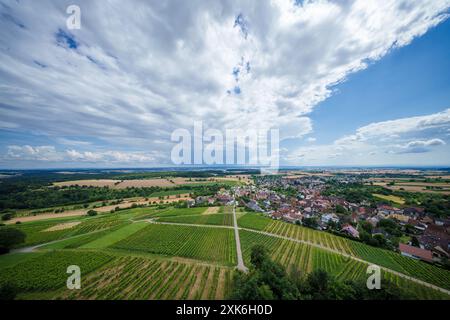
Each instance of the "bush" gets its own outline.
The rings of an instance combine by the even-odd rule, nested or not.
[[[2,215],[2,221],[6,221],[11,220],[12,216],[12,214],[10,213],[6,213]]]
[[[93,210],[89,210],[87,213],[88,216],[96,216],[97,215],[97,211]]]

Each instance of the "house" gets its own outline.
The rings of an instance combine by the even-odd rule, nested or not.
[[[289,212],[289,213],[282,216],[282,220],[293,223],[300,222],[302,221],[303,217],[301,213],[297,212]]]
[[[349,224],[345,224],[347,225],[344,225],[341,231],[355,238],[359,238],[359,233],[354,227]]]
[[[438,246],[450,254],[450,236],[447,231],[443,226],[438,226],[434,224],[430,224],[426,229],[422,235],[419,240],[421,245],[427,249],[431,249]]]
[[[326,214],[322,215],[321,220],[324,224],[329,224],[331,222],[338,223],[339,221],[339,219],[337,215],[333,213],[328,213],[330,214]]]
[[[380,219],[378,218],[380,217],[374,216],[375,217],[371,217],[365,220],[368,222],[374,227],[376,227],[377,226]]]
[[[425,216],[421,221],[422,222],[428,225],[428,224],[432,224],[433,222],[433,218],[432,220],[429,216]]]
[[[428,262],[433,262],[433,260],[432,251],[408,245],[401,243],[399,245],[399,250],[402,255],[405,256],[409,257],[414,259],[421,260]]]
[[[245,205],[252,210],[259,212],[264,212],[264,210],[260,208],[260,207],[256,201],[252,200],[250,201]]]
[[[195,200],[189,200],[185,201],[187,202],[187,207],[189,208],[195,206]]]
[[[427,225],[423,223],[413,219],[409,219],[408,222],[408,224],[413,226],[416,229],[423,232],[427,227]]]
[[[378,212],[384,213],[382,214],[388,215],[396,213],[396,209],[390,206],[386,205],[379,205],[377,206]]]
[[[404,214],[411,216],[417,216],[415,217],[423,216],[424,212],[424,210],[423,208],[415,207],[409,207],[404,209]]]
[[[394,219],[398,221],[403,223],[407,223],[410,219],[410,217],[406,215],[400,214],[391,214],[389,217],[389,218]]]
[[[352,213],[351,217],[351,221],[354,223],[357,223],[359,219],[357,214],[356,213]]]

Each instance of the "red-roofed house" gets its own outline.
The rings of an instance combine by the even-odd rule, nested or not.
[[[359,233],[354,227],[349,224],[347,224],[343,226],[342,231],[346,233],[355,238],[359,238]]]
[[[402,255],[405,256],[412,258],[429,262],[433,262],[433,258],[432,253],[431,251],[412,246],[407,245],[402,243],[399,244],[399,249]]]

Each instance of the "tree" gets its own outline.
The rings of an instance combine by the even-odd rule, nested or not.
[[[88,216],[96,216],[97,215],[97,211],[93,210],[89,210],[87,213]]]
[[[313,229],[317,228],[318,224],[318,222],[316,218],[312,217],[313,218],[305,218],[302,220],[305,227],[313,228]]]
[[[16,245],[24,242],[26,237],[25,233],[17,229],[11,228],[1,228],[0,231],[0,254],[8,253],[11,248]]]
[[[411,238],[411,242],[412,246],[419,247],[420,247],[420,243],[418,239],[416,239],[418,238],[414,236]]]
[[[262,264],[269,259],[267,252],[264,246],[260,244],[253,246],[251,253],[251,264],[257,268],[261,268]]]
[[[346,214],[348,213],[346,209],[341,205],[337,204],[336,207],[336,213],[342,214]]]
[[[18,293],[18,288],[14,285],[10,283],[6,283],[0,286],[0,301],[10,300],[14,300]]]
[[[231,299],[248,300],[287,300],[298,299],[299,295],[297,288],[287,275],[285,271],[281,266],[270,259],[265,247],[258,245],[252,248],[251,253],[251,263],[250,272],[247,274],[240,272],[237,273],[233,281],[233,291],[231,295]]]

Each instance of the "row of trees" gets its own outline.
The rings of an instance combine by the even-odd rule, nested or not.
[[[178,191],[188,192],[195,196],[202,196],[214,194],[226,185],[214,184],[212,185],[189,186],[189,185],[176,186],[170,189],[158,187],[142,188],[113,189],[105,187],[85,187],[77,186],[61,188],[57,187],[45,187],[37,189],[30,188],[24,191],[0,194],[0,210],[13,209],[33,209],[76,204],[82,204],[88,202],[103,201],[136,197],[150,197],[154,194],[167,191]]]

